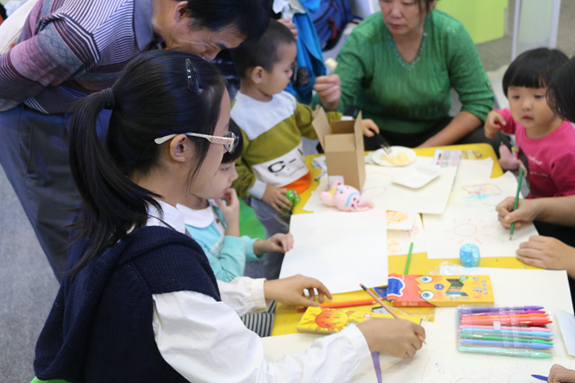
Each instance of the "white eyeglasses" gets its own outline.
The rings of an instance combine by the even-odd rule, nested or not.
[[[206,139],[211,143],[223,145],[225,149],[229,154],[233,153],[237,145],[239,138],[233,132],[229,132],[224,136],[218,136],[208,135],[193,133],[182,133],[188,136],[198,137]],[[156,139],[153,141],[157,144],[162,144],[173,138],[177,136],[177,134],[171,134]]]

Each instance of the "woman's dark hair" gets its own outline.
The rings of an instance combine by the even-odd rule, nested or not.
[[[139,55],[128,63],[111,89],[92,94],[78,102],[73,108],[69,131],[71,171],[82,199],[78,220],[71,226],[75,233],[74,240],[85,238],[91,242],[84,256],[70,272],[73,276],[109,246],[126,237],[129,231],[145,226],[148,218],[147,209],[148,203],[162,210],[154,197],[161,197],[137,185],[129,177],[133,175],[144,176],[157,166],[164,144],[159,145],[153,140],[167,135],[191,132],[212,135],[220,114],[221,101],[225,91],[225,82],[213,65],[192,54],[171,50],[154,50]],[[194,180],[211,144],[205,139],[190,137],[195,153],[188,182]],[[112,111],[106,138],[106,150],[97,137],[96,121],[105,104],[110,104],[109,91],[113,93]],[[188,65],[198,76],[199,89],[188,83]]]
[[[554,75],[569,59],[564,53],[556,49],[540,48],[527,51],[518,56],[510,65],[504,75],[503,80],[503,89],[506,96],[508,95],[508,88],[513,86],[515,87],[542,88],[547,86]]]
[[[283,24],[275,20],[270,20],[268,28],[258,41],[246,41],[236,48],[231,50],[232,59],[237,72],[241,78],[245,77],[248,70],[257,66],[263,67],[266,71],[271,72],[275,63],[279,61],[278,50],[282,44],[295,44],[296,40],[291,31]]]
[[[187,16],[194,18],[194,26],[198,28],[207,28],[214,31],[218,31],[228,27],[235,27],[241,36],[248,40],[256,40],[265,32],[270,16],[271,4],[269,0],[188,0],[187,9]]]
[[[432,3],[436,0],[416,0],[418,3],[418,5],[421,12],[424,8],[425,6],[425,12],[426,14],[430,12],[431,11],[431,7]]]
[[[237,144],[235,149],[233,153],[225,152],[222,159],[222,164],[230,163],[237,160],[241,155],[243,151],[243,137],[241,132],[239,128],[233,119],[230,119],[228,129],[229,131],[234,133],[238,138]]]
[[[570,121],[575,121],[575,58],[571,58],[567,63],[560,68],[549,82],[546,96],[548,104],[555,114],[564,119]]]

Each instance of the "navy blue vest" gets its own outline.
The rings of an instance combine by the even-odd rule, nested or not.
[[[152,327],[153,315],[153,304],[152,295],[180,291],[196,291],[221,301],[216,280],[208,261],[201,248],[194,240],[174,230],[161,227],[146,227],[134,231],[128,238],[119,242],[94,259],[74,278],[66,277],[62,284],[52,309],[37,343],[34,365],[36,376],[41,380],[61,379],[71,382],[188,382],[165,362],[157,348]],[[79,240],[69,251],[68,267],[74,264],[84,255],[87,243]]]

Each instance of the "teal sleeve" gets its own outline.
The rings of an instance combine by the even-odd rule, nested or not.
[[[492,110],[494,98],[491,87],[482,65],[476,48],[467,30],[462,25],[449,35],[448,44],[448,69],[451,83],[453,87],[458,93],[460,102],[462,103],[462,111],[466,111],[478,117],[481,121],[485,121],[488,113]]]
[[[217,280],[229,282],[239,276],[242,276],[244,272],[246,259],[245,252],[245,242],[241,239],[237,237],[225,236],[223,244],[220,253],[217,257],[208,250],[201,242],[200,245],[205,252],[215,276]]]
[[[263,255],[261,256],[257,256],[254,252],[254,251],[253,247],[255,242],[256,241],[260,239],[253,239],[248,236],[242,236],[241,238],[245,243],[245,256],[246,262],[250,262],[257,261],[261,260]]]

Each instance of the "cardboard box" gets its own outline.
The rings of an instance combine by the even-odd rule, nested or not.
[[[362,192],[366,174],[365,166],[363,133],[361,111],[355,120],[339,121],[334,121],[330,124],[322,107],[318,107],[313,114],[314,118],[313,125],[325,154],[328,174],[331,176],[343,176],[345,184],[353,187]]]

